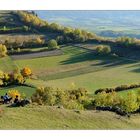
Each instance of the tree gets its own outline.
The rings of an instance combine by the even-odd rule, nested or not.
[[[0,57],[5,57],[7,54],[7,49],[5,45],[1,44],[0,45]]]
[[[24,77],[20,74],[18,73],[14,73],[14,81],[18,84],[23,84],[25,81]]]
[[[4,72],[0,70],[0,86],[3,85]]]
[[[30,68],[28,67],[26,67],[22,69],[21,72],[21,73],[23,77],[27,77],[27,78],[31,76],[32,74],[32,72]]]
[[[49,41],[48,44],[48,48],[51,49],[58,49],[59,47],[56,40],[53,39]]]
[[[16,98],[17,95],[20,100],[21,95],[19,91],[17,90],[11,89],[13,90],[9,90],[8,93],[8,95],[14,99]]]
[[[37,38],[36,38],[35,42],[38,44],[43,44],[45,41],[39,37]]]
[[[64,34],[66,34],[72,32],[73,32],[72,28],[68,27],[64,27],[63,30]]]
[[[105,46],[104,48],[103,46],[103,53],[105,54],[109,54],[111,52],[111,48],[109,46]]]
[[[6,26],[5,27],[4,25],[3,30],[6,31]]]
[[[108,46],[100,45],[95,48],[97,49],[95,49],[98,54],[109,54],[111,52],[111,48]]]
[[[122,104],[121,102],[121,107],[124,111],[130,113],[128,112],[133,112],[137,110],[138,108],[139,110],[139,103],[137,102],[137,98],[138,99],[136,94],[132,92],[130,93],[128,93],[126,97],[125,96],[125,100],[124,98]]]
[[[23,30],[27,32],[28,30],[29,32],[29,27],[27,26],[23,26]]]
[[[51,29],[55,31],[59,31],[61,29],[60,25],[55,23],[51,23],[50,26]]]
[[[4,77],[4,72],[0,70],[0,79],[3,79]]]
[[[91,33],[77,28],[78,29],[76,29],[69,27],[65,27],[55,23],[51,23],[49,24],[48,22],[41,20],[38,16],[37,17],[35,13],[24,11],[18,11],[17,14],[24,23],[31,28],[33,27],[34,28],[37,30],[45,32],[43,31],[58,33],[60,33],[60,36],[63,36],[64,40],[62,41],[62,39],[58,42],[66,42],[64,43],[73,42],[71,43],[76,42],[82,42],[86,41],[90,39],[94,39],[98,40],[99,40],[99,38],[97,39],[97,38],[96,34]],[[101,41],[102,39],[100,37]]]
[[[66,43],[65,42],[65,40],[63,36],[57,36],[56,41],[60,44]]]

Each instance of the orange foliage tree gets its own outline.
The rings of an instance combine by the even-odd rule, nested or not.
[[[31,76],[32,74],[32,72],[30,68],[28,67],[24,67],[21,71],[21,73],[23,77],[27,77],[27,78]]]

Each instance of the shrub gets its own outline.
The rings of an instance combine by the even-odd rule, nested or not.
[[[11,89],[13,90],[9,90],[8,93],[8,95],[14,99],[15,99],[17,95],[20,99],[21,95],[20,92],[17,90]]]
[[[100,45],[95,48],[97,49],[95,49],[98,54],[109,54],[111,52],[111,48],[108,46]]]
[[[119,95],[118,96],[116,92],[112,92],[111,94],[108,94],[104,92],[101,94],[99,94],[95,96],[95,105],[97,106],[104,107],[109,106],[113,107],[118,106],[121,104],[122,100],[122,99]]]
[[[54,89],[51,87],[44,87],[46,88],[41,87],[39,89],[38,87],[35,93],[36,94],[33,94],[32,98],[31,98],[33,102],[35,102],[39,104],[40,105],[44,105],[42,104],[46,105],[44,104],[50,105],[51,105],[51,106],[55,104],[56,98],[54,93]]]
[[[52,106],[57,105],[61,105],[66,108],[71,109],[82,109],[87,106],[89,105],[87,104],[92,102],[88,102],[89,99],[87,95],[87,91],[85,89],[79,88],[80,89],[65,90],[57,88],[47,87],[43,88],[38,88],[31,98],[33,103],[34,102],[35,102],[39,104],[40,105],[50,105]]]
[[[1,87],[4,83],[2,82],[4,81],[0,79],[0,85]]]
[[[124,98],[122,103],[120,104],[120,108],[121,108],[126,112],[130,113],[135,111],[139,109],[139,105],[138,100],[139,99],[137,95],[135,93],[131,92],[132,93],[128,93],[126,97]]]
[[[87,94],[88,96],[87,92],[88,92],[86,89],[82,88],[77,88],[79,89],[74,89],[66,90],[64,91],[68,97],[68,99],[73,100],[75,100],[79,102],[79,103],[83,103],[81,102],[86,99],[87,96],[88,98]]]
[[[4,84],[7,84],[11,82],[11,81],[10,77],[8,73],[4,73],[4,77],[3,80]]]
[[[56,41],[56,40],[53,39],[49,41],[48,44],[48,48],[51,49],[58,49],[59,47]]]
[[[30,77],[32,74],[32,72],[30,68],[28,67],[26,67],[22,69],[21,72],[22,76],[25,77]]]
[[[20,48],[17,48],[17,51],[18,53],[22,51],[21,50]]]
[[[30,27],[26,26],[21,27],[23,28],[23,30],[27,32],[28,30],[29,32],[29,28]]]
[[[16,73],[14,75],[14,82],[17,84],[23,84],[25,81],[24,77],[20,74]]]
[[[0,79],[3,79],[4,77],[4,72],[0,70]]]
[[[104,88],[98,89],[95,91],[95,95],[96,94],[104,92],[109,93],[116,91],[116,92],[126,90],[140,87],[140,84],[132,84],[130,85],[121,85],[114,88]]]
[[[66,104],[64,104],[64,107],[68,109],[78,109],[83,110],[84,108],[84,106],[83,105],[79,103],[74,100],[69,100],[71,101],[66,102]]]
[[[21,85],[25,83],[26,79],[30,77],[32,74],[31,69],[26,67],[27,68],[23,68],[20,72],[20,70],[14,70],[13,72],[9,73],[5,73],[1,71],[0,72],[0,86],[5,86],[19,84]]]
[[[108,94],[104,92],[104,93],[96,95],[95,98],[95,105],[98,107],[110,107],[110,109],[112,108],[116,109],[115,108],[117,109],[118,107],[124,112],[128,113],[132,113],[138,110],[140,105],[140,96],[136,95],[138,94],[132,93],[128,93],[126,97],[122,98],[122,97],[118,95],[114,92],[110,94]]]
[[[104,54],[109,54],[111,52],[111,48],[108,46],[104,46],[102,52]]]
[[[5,57],[7,54],[7,49],[5,45],[1,44],[0,45],[0,57]]]
[[[35,43],[40,44],[44,44],[45,41],[39,37],[37,39],[36,37]]]
[[[56,90],[56,104],[59,105],[63,105],[64,106],[69,100],[69,94],[62,89],[58,88]]]

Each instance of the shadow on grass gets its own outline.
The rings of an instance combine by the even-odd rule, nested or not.
[[[140,67],[138,68],[134,68],[136,69],[131,70],[131,72],[140,73]],[[139,65],[140,65],[140,64],[139,63]]]
[[[136,62],[136,64],[131,65],[126,68],[131,68],[134,69],[129,71],[131,72],[140,73],[140,62]]]
[[[93,64],[91,65],[93,66],[97,66],[110,67],[119,66],[127,64],[133,64],[137,62],[134,61],[121,59],[121,58],[109,55],[99,55],[93,52],[83,52],[85,53],[80,53],[75,55],[71,55],[71,57],[64,61],[59,62],[61,63],[61,65],[71,64],[89,61],[100,61],[99,63]]]

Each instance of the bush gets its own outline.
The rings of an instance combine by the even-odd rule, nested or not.
[[[46,105],[51,105],[51,106],[55,104],[56,100],[55,93],[54,94],[54,89],[51,87],[45,87],[47,88],[40,87],[39,89],[38,87],[35,93],[36,94],[33,94],[32,98],[31,96],[32,102],[35,102],[39,104],[39,105],[43,105],[48,104]]]
[[[118,95],[114,92],[110,94],[108,94],[104,92],[104,93],[96,95],[95,98],[95,105],[98,107],[108,107],[110,108],[108,109],[113,111],[113,108],[116,109],[119,107],[120,108],[122,112],[131,113],[132,113],[138,110],[140,105],[140,96],[134,93],[129,93],[125,96],[127,97],[122,98],[122,97]]]
[[[14,99],[17,97],[15,96],[18,96],[20,100],[21,95],[19,91],[17,90],[12,89],[14,90],[9,90],[8,93],[8,95]]]
[[[139,104],[138,99],[139,99],[137,95],[135,93],[131,92],[132,93],[128,93],[127,95],[123,100],[120,105],[120,108],[124,110],[125,112],[129,113],[134,112],[139,109]]]
[[[22,76],[25,77],[30,77],[32,74],[32,72],[30,68],[28,67],[26,67],[22,69],[21,72]]]
[[[1,87],[4,83],[2,82],[4,81],[0,79],[0,85]]]
[[[18,53],[22,51],[21,50],[20,48],[17,48],[17,51]]]
[[[65,108],[70,109],[76,109],[83,110],[84,108],[84,106],[83,105],[79,103],[74,100],[71,100],[67,102],[66,103],[64,106]]]
[[[97,49],[95,49],[98,54],[109,54],[111,52],[111,48],[108,46],[100,45],[95,48]]]
[[[56,41],[56,40],[53,39],[49,41],[48,44],[48,48],[51,49],[58,49],[59,47]]]
[[[108,94],[104,92],[102,94],[98,94],[95,98],[95,105],[98,106],[103,107],[108,106],[112,106],[113,107],[120,104],[120,100],[119,96],[116,96],[118,95],[114,92],[110,94]]]
[[[140,87],[140,84],[131,84],[129,85],[121,85],[114,88],[104,88],[98,89],[95,91],[95,95],[96,94],[104,92],[109,93],[116,91],[116,92],[126,90]]]
[[[3,79],[4,77],[4,72],[0,70],[0,79]]]
[[[25,81],[24,77],[20,74],[16,73],[14,75],[14,80],[16,84],[23,84]]]
[[[1,44],[0,45],[0,57],[5,57],[7,54],[7,49],[5,45]]]
[[[2,71],[0,71],[0,86],[3,86],[16,85],[16,84],[21,85],[25,83],[26,79],[30,77],[32,74],[32,72],[30,68],[26,67],[21,70],[21,71],[17,69],[17,70],[14,71],[9,73],[5,73]]]
[[[38,44],[44,44],[45,42],[46,41],[42,39],[38,37],[37,39],[36,37],[35,43]]]
[[[87,91],[85,89],[79,88],[80,89],[65,90],[57,88],[47,87],[43,88],[38,88],[31,98],[33,103],[34,102],[35,102],[39,104],[40,105],[48,105],[52,106],[57,105],[65,107],[63,108],[74,109],[82,109],[87,106],[88,106],[88,103],[92,104],[90,103],[92,102],[88,102],[89,98],[88,99]]]

